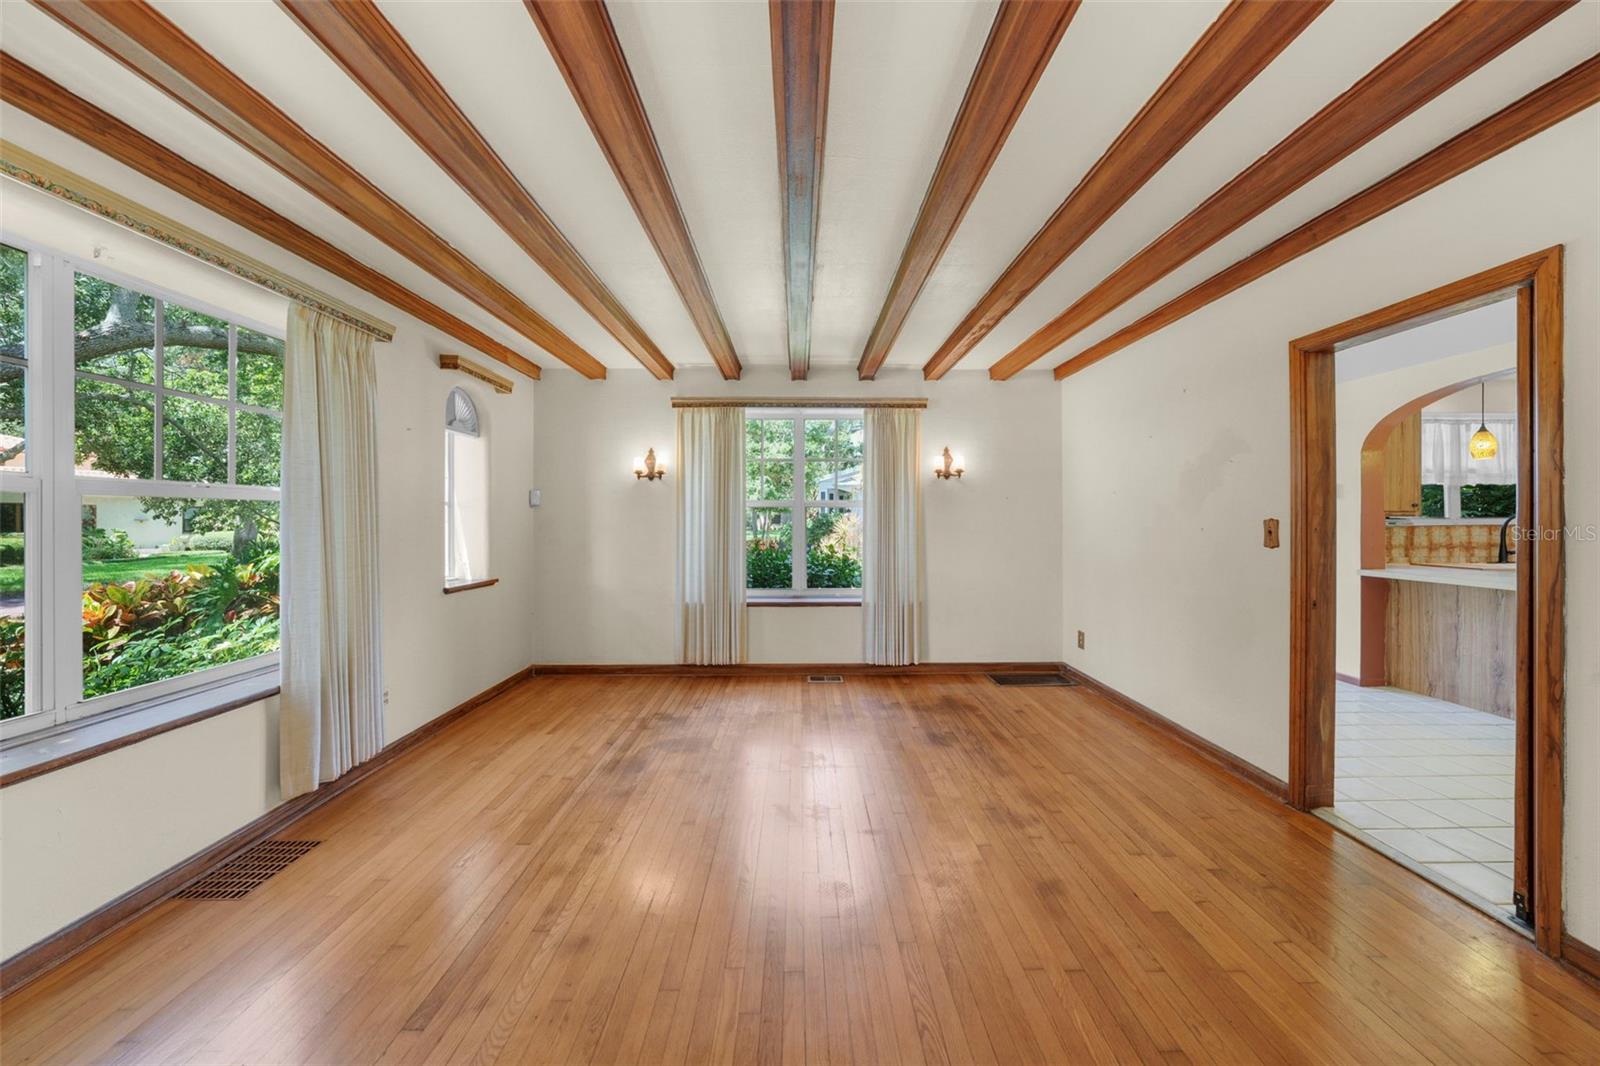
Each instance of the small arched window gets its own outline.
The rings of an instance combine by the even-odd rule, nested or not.
[[[467,392],[459,387],[452,389],[447,398],[445,416],[445,587],[486,580],[488,576],[488,469],[486,441],[476,405]]]

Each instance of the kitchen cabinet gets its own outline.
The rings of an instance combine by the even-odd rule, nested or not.
[[[1421,411],[1413,413],[1394,427],[1384,448],[1383,459],[1384,510],[1386,515],[1402,515],[1417,516],[1421,514]]]

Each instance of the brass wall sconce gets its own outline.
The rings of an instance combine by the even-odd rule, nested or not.
[[[666,471],[664,466],[658,466],[654,449],[650,448],[643,459],[635,458],[633,462],[634,473],[637,479],[651,481],[657,480],[665,477]]]
[[[937,479],[945,480],[953,478],[960,479],[964,472],[964,460],[959,456],[953,456],[949,448],[945,446],[941,456],[936,458],[934,474]]]

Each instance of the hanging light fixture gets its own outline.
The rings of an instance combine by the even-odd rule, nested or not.
[[[1469,457],[1473,460],[1485,460],[1496,457],[1498,450],[1498,442],[1494,434],[1486,428],[1486,382],[1480,380],[1480,426],[1468,442]]]

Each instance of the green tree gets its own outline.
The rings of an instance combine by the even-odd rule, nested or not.
[[[228,467],[228,323],[169,302],[162,304],[164,386],[220,401],[169,395],[162,404],[164,446],[161,471],[154,470],[155,391],[156,303],[151,297],[81,273],[75,278],[75,364],[79,370],[97,377],[78,377],[76,388],[76,461],[119,476],[225,483]],[[183,518],[193,532],[235,531],[235,554],[243,558],[259,536],[277,534],[277,504],[257,501],[195,500],[145,496],[141,502],[146,511],[169,522]],[[283,341],[246,329],[237,330],[238,401],[273,408],[282,406]],[[235,480],[240,484],[277,485],[282,424],[273,416],[239,411],[235,428]]]

